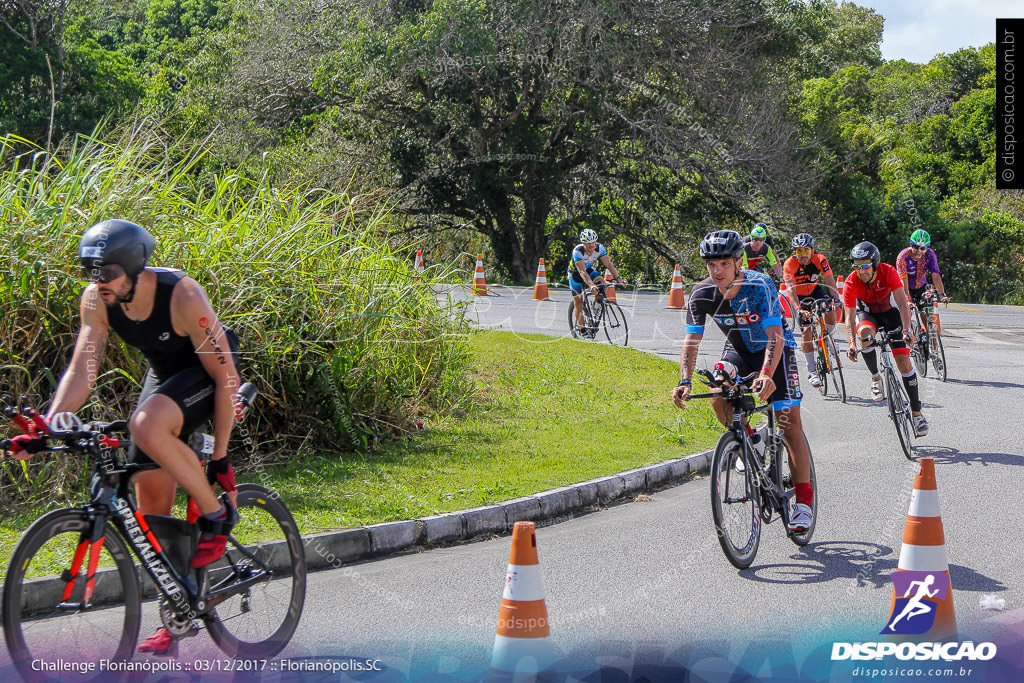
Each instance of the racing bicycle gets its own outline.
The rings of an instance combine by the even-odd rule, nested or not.
[[[624,313],[617,303],[607,298],[605,290],[613,285],[609,283],[597,284],[598,293],[592,296],[588,290],[584,289],[582,296],[582,312],[585,328],[577,328],[574,302],[570,301],[568,311],[568,323],[573,338],[584,338],[585,332],[595,337],[598,331],[603,329],[607,341],[612,345],[624,347],[628,345],[628,326]]]
[[[759,547],[762,525],[781,518],[786,533],[795,544],[803,546],[810,542],[816,522],[812,521],[810,527],[799,533],[789,529],[791,503],[796,496],[791,473],[791,456],[781,434],[777,429],[773,404],[757,406],[749,387],[758,376],[756,372],[735,382],[721,370],[714,371],[696,370],[709,386],[722,389],[722,393],[691,394],[690,399],[722,397],[733,409],[732,424],[717,442],[711,465],[711,495],[713,520],[720,544],[728,560],[739,570],[751,566]],[[762,440],[755,446],[745,426],[748,417],[758,413],[766,413],[766,424],[760,431]],[[815,492],[812,502],[813,520],[817,519],[817,490],[813,459],[810,463],[810,483]]]
[[[921,297],[921,311],[924,315],[925,323],[923,328],[916,307],[912,302],[912,327],[918,341],[910,351],[917,371],[922,376],[927,376],[929,361],[934,368],[937,377],[944,383],[947,379],[947,371],[946,358],[937,316],[935,309],[939,299],[933,289],[929,288]]]
[[[800,300],[801,308],[810,311],[812,316],[811,326],[812,332],[812,341],[815,352],[815,363],[816,371],[821,383],[818,389],[823,396],[827,396],[830,378],[837,395],[844,404],[847,399],[847,395],[841,361],[833,336],[828,334],[824,315],[833,310],[832,299],[807,299]],[[801,319],[801,328],[803,323]]]
[[[893,421],[904,455],[913,462],[913,448],[912,415],[909,397],[903,384],[901,374],[897,372],[893,358],[891,344],[903,339],[902,331],[891,332],[882,330],[876,336],[874,344],[880,351],[880,369],[883,379],[883,384],[888,406],[890,419]]]
[[[47,426],[34,410],[5,404],[4,412],[22,427],[33,421],[38,428],[31,450],[87,456],[92,466],[90,500],[79,507],[53,511],[39,518],[22,534],[8,565],[0,608],[6,643],[15,666],[26,680],[41,675],[32,662],[57,660],[85,662],[126,661],[134,655],[139,634],[144,593],[134,559],[140,563],[155,587],[161,621],[174,638],[172,655],[180,638],[197,634],[200,621],[221,651],[236,660],[268,659],[287,645],[299,622],[305,600],[306,568],[303,544],[294,518],[276,493],[255,484],[239,484],[236,491],[239,520],[229,535],[226,555],[207,566],[193,570],[189,564],[198,542],[198,526],[180,519],[139,513],[129,486],[134,474],[159,467],[154,463],[137,464],[123,459],[130,444],[127,421],[83,423],[70,413],[59,415]],[[236,416],[240,417],[257,392],[248,382],[236,393]],[[11,441],[3,440],[0,449],[10,450]]]

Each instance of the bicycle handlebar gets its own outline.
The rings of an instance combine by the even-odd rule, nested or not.
[[[111,433],[128,432],[128,420],[119,420],[108,422],[84,423],[72,413],[62,413],[54,416],[49,425],[43,419],[33,408],[27,406],[19,410],[16,406],[10,405],[8,397],[2,397],[0,401],[2,412],[13,420],[25,433],[35,437],[30,440],[23,441],[21,449],[31,454],[45,450],[53,452],[68,450],[77,451],[86,450],[96,438],[106,439]],[[240,420],[258,395],[258,389],[252,384],[247,382],[242,384],[234,395],[235,401],[235,421]],[[0,452],[10,451],[14,444],[13,439],[0,439]],[[115,447],[127,445],[128,439],[118,439],[107,443]],[[65,442],[63,446],[52,446],[47,443],[52,439]]]

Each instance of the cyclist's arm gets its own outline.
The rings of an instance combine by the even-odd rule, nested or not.
[[[899,310],[904,331],[911,331],[911,316],[909,306],[908,296],[901,286],[893,290],[893,295]]]
[[[613,279],[618,280],[622,280],[617,271],[617,270],[612,263],[608,255],[607,254],[602,256],[600,260],[605,267],[611,272]]]
[[[902,274],[900,276],[903,286],[904,291],[909,298],[910,292],[908,276]]]
[[[785,344],[785,340],[782,325],[776,324],[766,328],[765,332],[768,338],[765,349],[763,363],[760,373],[763,376],[772,377],[784,352]]]
[[[204,290],[196,281],[186,277],[177,286],[172,297],[172,324],[190,337],[202,365],[215,383],[214,435],[215,441],[213,459],[218,460],[226,456],[228,444],[234,420],[233,395],[241,383],[226,334],[211,306]]]
[[[937,294],[940,298],[945,296],[944,286],[942,281],[941,276],[938,272],[933,272],[932,277],[933,285],[935,289]]]
[[[70,364],[59,382],[54,398],[47,413],[47,417],[62,412],[75,412],[85,403],[95,383],[108,340],[109,328],[105,314],[105,305],[99,295],[96,284],[91,284],[83,292],[80,303],[81,325]]]
[[[699,347],[703,336],[701,333],[687,333],[684,337],[680,360],[680,380],[691,380],[697,360]]]

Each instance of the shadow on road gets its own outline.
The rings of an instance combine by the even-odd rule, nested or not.
[[[811,543],[789,558],[804,561],[800,563],[763,565],[740,571],[740,576],[759,582],[781,584],[806,584],[848,580],[850,590],[865,587],[881,588],[891,584],[891,573],[897,570],[899,555],[890,547],[874,543],[850,541]],[[951,581],[954,589],[993,592],[1006,590],[1006,585],[970,568],[959,565],[950,564]]]
[[[938,464],[955,464],[962,463],[971,464],[976,463],[984,465],[998,464],[1024,466],[1024,456],[1007,453],[965,453],[953,447],[941,446],[920,445],[915,447],[914,453],[916,457],[933,457]]]
[[[959,379],[948,379],[946,383],[953,384],[958,384],[977,387],[1010,388],[1024,389],[1024,385],[1010,382],[990,381]]]

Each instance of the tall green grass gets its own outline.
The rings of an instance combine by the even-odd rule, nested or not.
[[[97,135],[72,140],[49,157],[29,141],[10,136],[0,140],[0,393],[31,396],[38,407],[46,404],[70,357],[78,325],[78,301],[84,285],[76,259],[79,237],[89,225],[112,216],[133,220],[150,229],[159,242],[152,264],[182,269],[204,285],[221,320],[241,334],[243,375],[258,386],[264,397],[246,425],[253,437],[235,460],[243,466],[285,460],[298,448],[370,450],[383,435],[400,433],[419,415],[457,410],[469,391],[465,376],[468,359],[464,323],[439,303],[435,285],[455,279],[454,273],[435,263],[422,278],[416,278],[408,251],[389,244],[390,215],[375,199],[306,188],[272,187],[264,177],[201,172],[204,149],[170,140],[155,128],[135,124],[102,141]],[[138,354],[113,340],[90,402],[82,411],[86,419],[110,419],[130,414],[146,364]],[[79,471],[38,456],[26,465],[6,464],[0,472],[0,506],[78,494]]]

